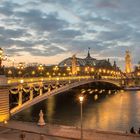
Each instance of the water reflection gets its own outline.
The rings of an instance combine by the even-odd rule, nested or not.
[[[137,108],[136,115],[136,119],[139,120],[140,118],[140,91],[138,91],[136,95],[136,110]]]
[[[90,93],[86,96],[86,100],[83,105],[83,126],[86,128],[91,128],[108,130],[121,131],[125,131],[130,129],[130,127],[134,126],[139,129],[140,121],[140,108],[139,110],[140,102],[140,92],[120,92],[117,94],[113,95],[106,97],[105,97],[100,100],[95,101],[93,95],[92,97]],[[37,121],[38,119],[38,115],[41,108],[45,114],[45,119],[47,123],[51,123],[67,125],[74,125],[79,126],[80,124],[80,105],[78,101],[76,99],[77,95],[74,91],[68,92],[68,93],[56,95],[22,112],[16,116],[19,120],[19,118],[23,120],[30,121]]]
[[[52,123],[53,115],[54,115],[55,105],[55,97],[53,96],[47,99],[49,100],[46,100],[46,105],[47,113],[46,118],[47,116],[46,120],[48,120],[48,122]]]
[[[106,99],[101,102],[96,103],[95,105],[91,104],[88,108],[86,112],[86,117],[84,118],[86,118],[84,123],[85,125],[85,127],[91,128],[95,127],[94,128],[102,129],[106,128],[104,129],[109,129],[111,125],[112,127],[116,126],[115,127],[120,123],[118,122],[121,115],[122,97],[122,96],[120,93],[119,95],[115,95],[111,97],[106,98]]]
[[[139,98],[140,100],[140,92],[137,93],[133,92],[124,92],[105,99],[105,100],[94,105],[89,105],[88,109],[87,110],[89,111],[86,111],[84,123],[85,127],[92,128],[102,129],[111,130],[124,130],[122,131],[128,130],[132,126],[139,127],[138,124],[140,124],[140,119],[139,121],[140,115],[140,110],[138,110],[138,109],[140,105]]]

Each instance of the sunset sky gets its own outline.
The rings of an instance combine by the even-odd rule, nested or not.
[[[116,60],[118,65],[123,69],[125,52],[126,50],[130,50],[132,55],[133,63],[133,67],[140,59],[140,0],[0,0],[0,47],[2,47],[7,55],[9,60],[15,59],[15,63],[22,62],[30,63],[33,62],[43,63],[48,65],[51,64],[56,64],[62,60],[75,54],[79,57],[86,57],[87,53],[88,47],[90,47],[91,56],[100,59],[110,58],[111,61]]]

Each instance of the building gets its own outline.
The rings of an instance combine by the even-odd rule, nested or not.
[[[125,60],[125,72],[127,75],[131,73],[132,71],[132,67],[131,56],[129,51],[126,51]]]
[[[89,49],[87,55],[85,58],[79,58],[74,55],[71,57],[67,58],[62,61],[57,65],[53,65],[49,66],[32,64],[28,65],[25,67],[23,63],[19,63],[18,67],[14,69],[10,69],[9,71],[8,67],[6,71],[7,76],[16,77],[37,77],[41,76],[48,77],[58,77],[73,76],[71,75],[75,76],[79,75],[80,76],[86,76],[84,75],[90,76],[106,78],[111,78],[115,77],[116,78],[120,78],[122,73],[121,72],[119,68],[117,66],[115,61],[114,60],[114,64],[111,64],[109,60],[109,59],[98,60],[92,57],[91,57]]]
[[[135,65],[134,73],[135,77],[136,77],[140,78],[140,60],[136,66]]]
[[[77,67],[90,67],[101,68],[105,68],[117,70],[119,69],[117,66],[115,60],[113,65],[112,65],[109,60],[110,59],[105,60],[107,59],[100,60],[94,59],[96,58],[91,57],[89,50],[88,49],[88,53],[86,58],[80,58],[76,57],[76,61]],[[68,57],[70,58],[67,58],[62,61],[57,65],[60,67],[67,67],[65,66],[70,67],[72,66],[72,63],[73,57]]]
[[[117,77],[118,72],[120,77],[121,70],[120,72],[120,70],[118,66],[117,67],[115,60],[113,66],[110,62],[109,59],[98,60],[92,57],[91,57],[89,49],[86,57],[87,58],[79,58],[74,55],[71,57],[65,59],[58,64],[58,67],[66,69],[67,68],[71,69],[71,74],[74,75],[87,75],[85,74],[90,75],[88,74],[95,75],[103,75],[101,76],[109,75],[113,75]]]

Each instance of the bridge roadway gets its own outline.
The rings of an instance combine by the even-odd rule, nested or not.
[[[83,85],[90,83],[97,82],[101,82],[110,83],[118,87],[120,87],[119,81],[107,80],[108,79],[104,80],[98,80],[91,78],[86,78],[88,77],[84,78],[82,77],[80,80],[78,77],[77,82],[75,79],[71,79],[75,81],[69,82],[69,78],[67,82],[68,83],[65,83],[62,87],[61,85],[58,89],[58,87],[45,93],[41,94],[36,97],[31,99],[32,100],[29,100],[22,104],[22,103],[10,110],[11,117],[12,116],[16,114],[25,109],[26,109],[31,106],[38,103],[39,102],[44,100],[51,96],[53,96],[57,94],[61,93],[73,88]],[[54,80],[52,80],[52,83],[54,83]],[[61,80],[58,81],[61,83]],[[42,82],[45,84],[45,81]],[[48,82],[47,80],[46,82]],[[49,83],[50,85],[50,82]]]
[[[51,77],[49,78],[45,77],[41,77],[25,78],[8,78],[8,84],[12,86],[17,85],[21,83],[33,83],[44,82],[48,82],[50,83],[58,81],[58,82],[61,81],[78,81],[90,79],[94,79],[97,80],[92,76],[69,76],[67,77]],[[106,80],[111,81],[118,85],[118,81],[119,81],[121,80],[116,78],[104,77],[106,78],[102,78],[102,80]]]
[[[43,77],[39,77],[25,78],[8,78],[8,84],[11,85],[18,85],[20,83],[32,83],[45,82],[49,82],[53,83],[51,82],[62,81],[71,81],[75,80],[78,81],[88,79],[94,78],[90,76],[70,76],[68,77],[49,77],[51,78]]]

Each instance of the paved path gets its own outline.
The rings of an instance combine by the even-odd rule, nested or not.
[[[21,133],[25,133],[26,137],[26,139],[24,140],[68,140],[68,139],[72,140],[76,140],[80,139],[80,129],[75,127],[64,126],[60,125],[46,125],[42,127],[37,126],[35,123],[23,122],[13,121],[9,121],[8,124],[0,124],[0,140],[20,140],[19,136],[20,138]],[[118,132],[111,132],[95,130],[89,130],[85,129],[83,134],[84,138],[84,140],[140,140],[140,135],[127,134]],[[25,132],[22,132],[23,131]]]

